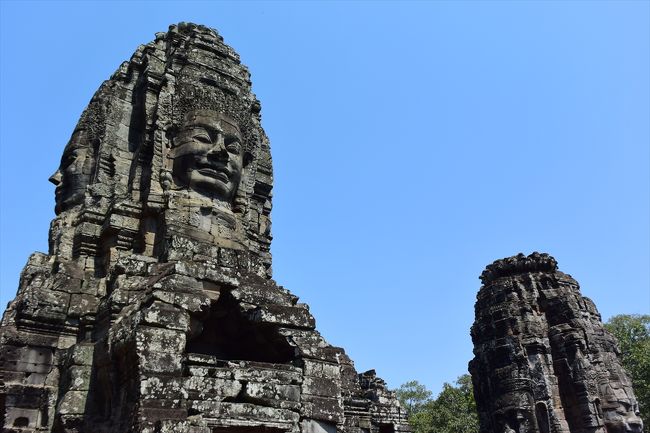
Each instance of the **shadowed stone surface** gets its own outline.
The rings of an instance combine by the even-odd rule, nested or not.
[[[555,259],[547,254],[534,253],[528,256],[522,254],[497,261],[487,267],[481,276],[482,284],[475,307],[476,318],[471,332],[474,345],[474,357],[469,366],[479,413],[481,433],[609,433],[642,432],[642,422],[638,415],[638,405],[628,376],[618,360],[619,352],[615,338],[604,329],[600,316],[593,302],[580,294],[579,285],[572,277],[559,271]]]
[[[319,433],[390,433],[408,430],[403,410],[373,370],[359,375],[344,351],[322,340],[307,306],[271,279],[270,232],[272,166],[268,139],[260,125],[260,104],[252,93],[249,72],[214,30],[183,22],[136,51],[93,96],[66,146],[59,169],[50,179],[56,186],[56,217],[51,223],[48,254],[34,253],[21,274],[19,291],[2,318],[0,368],[1,379],[0,420],[6,432],[82,432],[269,433],[292,432]]]

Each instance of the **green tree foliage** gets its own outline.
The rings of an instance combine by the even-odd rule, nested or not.
[[[445,383],[441,392],[436,399],[430,398],[431,394],[425,387],[416,381],[410,381],[400,387],[397,391],[397,395],[404,407],[409,409],[409,422],[415,433],[478,433],[478,418],[472,390],[471,377],[467,375],[463,375],[455,382],[456,386]]]
[[[432,393],[423,385],[414,380],[401,385],[399,389],[396,390],[396,396],[404,408],[411,414],[419,412],[424,404],[429,401]]]
[[[650,315],[618,315],[611,318],[605,325],[606,329],[612,333],[618,339],[621,352],[621,360],[623,365],[632,378],[634,390],[639,402],[642,418],[646,426],[650,426]]]

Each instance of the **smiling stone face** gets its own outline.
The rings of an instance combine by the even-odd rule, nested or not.
[[[240,130],[235,121],[228,117],[215,111],[207,110],[194,110],[187,114],[179,132],[174,139],[174,154],[173,173],[179,185],[186,187],[208,197],[228,201],[232,201],[240,182],[243,165],[243,144]]]

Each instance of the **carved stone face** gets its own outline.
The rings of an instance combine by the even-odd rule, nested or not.
[[[92,161],[89,154],[89,145],[86,132],[85,130],[77,130],[73,134],[64,151],[59,168],[48,180],[56,186],[55,193],[56,206],[55,207],[55,213],[58,214],[83,201],[84,193],[89,181],[92,169]]]
[[[627,401],[608,401],[603,405],[604,421],[608,433],[642,433],[643,429],[643,422],[639,416],[637,403]]]
[[[240,130],[235,121],[224,115],[210,110],[196,110],[189,113],[174,140],[174,154],[173,173],[178,183],[202,194],[210,197],[228,201],[232,200],[240,183],[243,164],[243,144]]]

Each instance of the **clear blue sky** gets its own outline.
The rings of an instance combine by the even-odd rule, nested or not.
[[[255,91],[263,105],[263,124],[271,140],[275,169],[273,245],[275,279],[310,304],[320,330],[332,344],[345,347],[360,371],[374,367],[392,388],[416,378],[435,391],[465,372],[472,348],[469,333],[480,272],[493,260],[521,252],[548,251],[581,283],[583,294],[593,298],[605,319],[617,313],[650,313],[650,2],[430,2],[399,3],[289,2],[219,3],[211,2],[1,2],[0,242],[2,306],[15,294],[20,270],[33,250],[47,251],[47,233],[54,206],[53,186],[47,182],[80,115],[98,86],[140,45],[173,23],[187,20],[217,28],[251,70]]]

